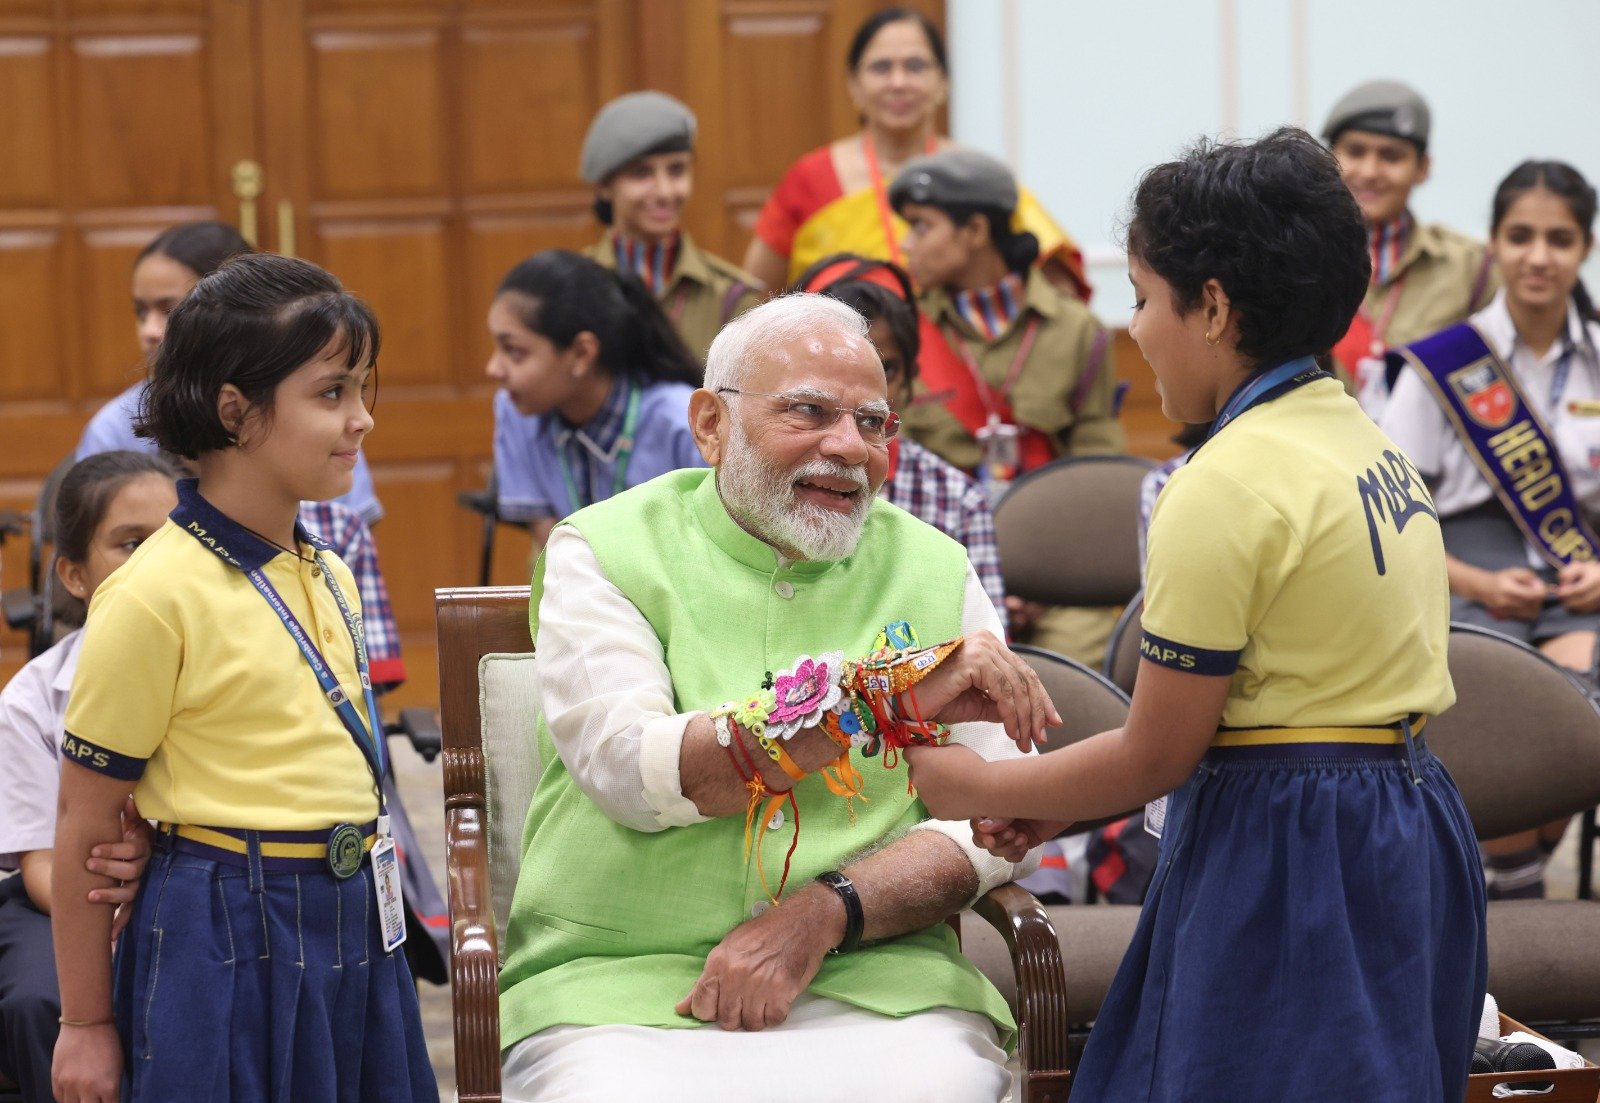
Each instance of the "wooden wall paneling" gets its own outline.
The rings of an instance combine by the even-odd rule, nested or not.
[[[66,362],[61,325],[61,304],[72,300],[65,278],[64,245],[60,232],[54,228],[0,230],[0,301],[6,304],[7,321],[0,328],[0,404],[22,399],[41,401],[59,397],[62,391],[58,367]]]
[[[525,203],[516,212],[474,210],[470,203],[465,221],[465,273],[462,281],[466,290],[464,357],[460,382],[485,394],[484,401],[488,402],[487,392],[491,386],[483,372],[492,344],[486,332],[486,316],[496,288],[510,268],[533,253],[550,248],[586,249],[596,238],[598,228],[587,201],[587,193],[552,200],[542,211]]]
[[[449,288],[444,204],[440,203],[438,217],[319,220],[315,223],[312,254],[373,307],[382,327],[381,386],[398,396],[409,386],[446,386],[451,380],[453,318],[445,288]]]
[[[199,33],[141,34],[96,34],[74,36],[71,54],[71,81],[75,94],[72,195],[84,207],[181,205],[211,198],[207,186],[211,161],[208,82],[204,37]]]
[[[569,19],[543,19],[510,26],[503,22],[468,24],[462,31],[462,99],[459,122],[462,129],[464,189],[470,195],[489,195],[549,189],[571,189],[576,181],[582,141],[589,121],[602,102],[598,72],[600,53],[596,21],[576,12]]]
[[[53,206],[60,183],[57,159],[61,120],[52,67],[52,42],[49,36],[34,34],[8,34],[0,38],[0,103],[10,105],[0,130],[0,161],[7,169],[0,177],[0,208],[47,208]]]

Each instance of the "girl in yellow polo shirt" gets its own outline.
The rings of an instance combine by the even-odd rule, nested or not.
[[[1286,128],[1252,145],[1205,145],[1146,174],[1135,195],[1127,245],[1136,303],[1131,332],[1154,371],[1169,418],[1214,426],[1158,497],[1149,532],[1143,659],[1127,725],[1039,758],[987,764],[958,747],[910,751],[914,782],[938,817],[1011,817],[973,825],[997,853],[1018,853],[1066,826],[1153,802],[1146,819],[1161,836],[1160,861],[1131,945],[1102,1008],[1074,1083],[1074,1101],[1353,1099],[1455,1103],[1464,1093],[1486,980],[1483,879],[1469,819],[1449,774],[1421,742],[1420,719],[1454,702],[1447,665],[1448,595],[1442,535],[1419,473],[1315,361],[1344,332],[1368,282],[1363,223],[1330,155],[1304,132]]]
[[[378,785],[386,754],[375,718],[356,587],[347,568],[295,521],[301,500],[327,500],[349,491],[360,444],[373,424],[366,403],[380,340],[369,309],[316,266],[268,254],[237,258],[200,281],[171,313],[138,427],[164,450],[194,461],[200,479],[182,481],[171,518],[96,593],[66,717],[53,877],[57,906],[52,917],[63,1018],[52,1073],[57,1098],[72,1103],[117,1099],[437,1100],[403,942],[394,851]],[[100,880],[83,870],[89,844],[114,835],[117,811],[131,789],[143,814],[158,821],[155,850],[112,965],[107,909],[75,902]]]

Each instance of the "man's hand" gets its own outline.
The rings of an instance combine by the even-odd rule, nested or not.
[[[951,744],[940,747],[928,746],[907,748],[905,753],[911,781],[919,797],[935,818],[946,820],[968,819],[993,808],[985,805],[986,792],[983,786],[989,763],[968,747]]]
[[[91,903],[117,905],[112,928],[113,943],[119,937],[131,918],[132,904],[151,853],[151,827],[140,815],[130,795],[121,813],[122,842],[95,845],[91,850],[85,865],[89,872],[117,879],[121,883],[115,886],[90,890],[86,897]]]
[[[1009,737],[1025,752],[1048,740],[1044,728],[1063,723],[1033,670],[998,639],[985,631],[967,635],[960,647],[908,693],[901,695],[903,706],[909,706],[914,695],[916,708],[924,719],[945,724],[979,721],[1003,722]],[[902,715],[913,715],[908,707],[902,707]]]
[[[758,1030],[784,1022],[795,1000],[817,974],[828,949],[842,941],[845,927],[844,905],[830,889],[812,884],[761,915],[735,927],[708,956],[706,965],[691,991],[676,1006],[677,1013],[716,1023],[724,1030]]]
[[[1512,568],[1504,570],[1485,572],[1475,588],[1477,592],[1471,596],[1481,603],[1491,615],[1501,619],[1529,621],[1537,617],[1549,592],[1548,588],[1533,571],[1527,568]]]
[[[62,1026],[54,1050],[52,1070],[52,1088],[56,1099],[62,1103],[116,1103],[119,1097],[123,1061],[121,1044],[114,1024],[107,1023],[86,1027]]]
[[[974,842],[992,854],[1013,863],[1020,862],[1027,853],[1049,839],[1055,838],[1070,825],[1072,821],[1016,820],[1001,818],[981,818],[971,820]]]
[[[1600,563],[1590,562],[1574,562],[1561,569],[1554,592],[1565,608],[1572,613],[1585,614],[1600,611]]]

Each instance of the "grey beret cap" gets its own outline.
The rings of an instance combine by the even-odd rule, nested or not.
[[[1352,129],[1400,138],[1412,142],[1421,150],[1426,150],[1429,138],[1431,117],[1427,103],[1415,89],[1398,81],[1378,80],[1359,85],[1339,100],[1331,110],[1323,130],[1323,137],[1332,144],[1342,132]]]
[[[966,149],[951,149],[914,159],[906,164],[891,184],[889,191],[890,203],[897,212],[907,203],[926,204],[936,206],[982,206],[1014,211],[1018,203],[1018,189],[1014,176],[1004,164],[978,151]]]
[[[697,126],[696,117],[688,107],[673,97],[653,91],[627,93],[609,102],[596,114],[587,132],[581,154],[580,173],[585,182],[597,185],[631,161],[650,153],[688,151],[693,149]]]

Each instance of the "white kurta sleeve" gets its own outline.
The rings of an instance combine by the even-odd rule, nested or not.
[[[927,819],[912,830],[932,830],[947,835],[958,845],[971,862],[978,879],[977,897],[1000,885],[1030,874],[1039,866],[1040,853],[1037,848],[1015,864],[991,854],[973,842],[971,827],[968,822]],[[968,747],[987,760],[1018,758],[1024,755],[1009,738],[1001,724],[974,722],[951,726],[951,742]],[[1005,636],[998,614],[969,563],[963,602],[962,623],[963,636],[986,630],[1004,642]]]
[[[683,794],[678,762],[685,729],[693,714],[674,713],[675,699],[661,644],[644,615],[604,574],[590,546],[577,529],[565,525],[554,530],[545,550],[546,586],[540,603],[537,646],[540,668],[541,704],[555,747],[575,783],[612,819],[636,830],[652,832],[706,820]]]

